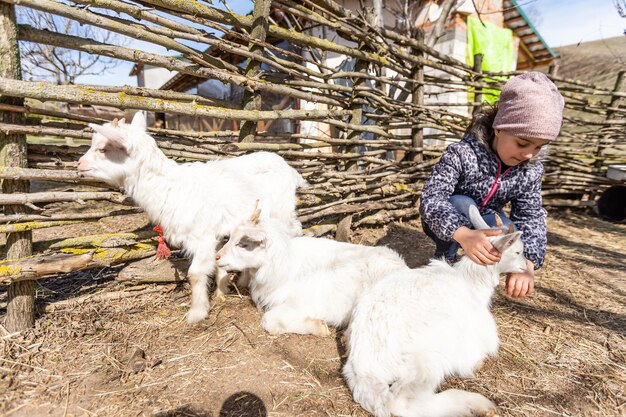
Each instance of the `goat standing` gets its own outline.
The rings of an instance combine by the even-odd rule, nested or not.
[[[146,118],[140,112],[135,115],[131,124],[113,122],[102,125],[89,124],[94,130],[91,147],[78,163],[78,170],[85,176],[101,180],[122,190],[144,210],[152,222],[160,225],[168,242],[183,249],[192,259],[188,274],[192,289],[192,303],[187,315],[187,322],[192,323],[205,319],[210,307],[207,287],[209,275],[215,273],[217,286],[216,295],[223,295],[227,290],[227,273],[216,266],[214,257],[218,241],[246,219],[256,200],[263,199],[271,203],[270,216],[285,224],[291,234],[300,234],[301,228],[295,213],[295,189],[306,184],[303,178],[278,155],[265,152],[260,152],[225,160],[179,164],[167,158],[159,149],[154,139],[146,133]]]

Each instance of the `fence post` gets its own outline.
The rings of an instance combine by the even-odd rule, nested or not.
[[[264,43],[269,26],[269,15],[271,7],[271,0],[256,0],[253,13],[254,19],[250,35],[252,39],[258,40]],[[242,122],[240,127],[239,142],[253,142],[258,129],[258,122],[250,120]],[[252,111],[255,110],[261,110],[261,93],[257,91],[250,92],[246,90],[244,93],[243,104],[243,109]],[[257,78],[262,72],[260,62],[250,59],[247,66],[245,76],[249,78]],[[249,49],[250,52],[262,54],[263,48],[250,42]]]
[[[355,77],[353,82],[351,100],[349,107],[351,111],[350,125],[362,125],[363,111],[362,104],[357,101],[358,95],[358,88],[362,86],[366,83],[366,76],[368,72],[369,63],[364,60],[356,59],[355,63],[354,72],[363,74],[363,77]],[[349,215],[338,222],[335,237],[336,240],[345,242],[349,241],[353,215]],[[359,140],[362,132],[354,129],[347,130],[347,140]],[[357,161],[346,161],[346,171],[353,171],[357,169]],[[374,20],[373,10],[366,8],[364,11],[367,19],[372,24]],[[364,42],[359,42],[358,49],[362,51],[367,51],[371,48]],[[358,145],[347,146],[345,152],[358,152]],[[354,196],[352,194],[347,197]]]
[[[550,76],[555,77],[557,76],[559,67],[559,63],[557,62],[556,62],[549,66],[548,72]]]
[[[23,281],[10,284],[8,291],[7,315],[4,324],[8,331],[14,332],[23,330],[34,326],[35,310],[35,281]],[[0,3],[0,77],[21,79],[20,59],[14,6],[4,3]],[[0,131],[0,165],[16,167],[27,167],[26,138],[23,134],[6,134]],[[32,236],[30,231],[7,234],[6,246],[7,254],[7,259],[17,259],[32,255]],[[29,182],[5,179],[2,183],[2,193],[29,192]],[[0,113],[0,122],[10,124],[23,125],[22,113],[5,111]],[[4,210],[6,215],[27,213],[26,207],[7,205]],[[1,96],[0,104],[23,106],[23,99]]]
[[[594,163],[594,168],[599,176],[600,172],[601,173],[603,162],[601,158],[603,150],[602,139],[601,135],[598,139],[595,155],[596,159]],[[616,93],[620,92],[624,87],[626,79],[625,75],[626,71],[622,70],[623,71],[619,71],[617,77],[613,92]],[[610,103],[609,108],[617,108],[620,103],[621,97],[616,95],[612,95]],[[614,119],[616,114],[615,111],[607,110],[606,120],[609,121]],[[596,194],[598,190],[597,191],[592,194]]]
[[[472,112],[473,116],[479,109],[482,102],[482,87],[475,87],[475,92],[474,103],[479,105],[473,106]],[[483,54],[474,54],[474,64],[473,69],[477,74],[482,74],[482,64]],[[478,75],[474,81],[478,82],[482,81],[482,76]]]
[[[412,104],[422,107],[424,104],[424,64],[415,64],[412,70],[411,79],[412,77]],[[412,140],[411,143],[413,148],[420,148],[420,151],[410,151],[409,159],[415,162],[423,162],[423,128],[416,126],[412,127],[411,136]],[[424,41],[424,33],[422,29],[418,28],[414,30],[414,38],[422,44]],[[419,124],[419,119],[422,112],[421,110],[414,110],[413,114],[413,118],[418,126]],[[424,55],[423,51],[412,47],[412,54],[418,57],[423,57]]]

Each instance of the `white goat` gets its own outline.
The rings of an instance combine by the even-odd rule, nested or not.
[[[293,237],[285,229],[283,225],[273,219],[258,220],[258,210],[249,221],[236,228],[231,234],[229,240],[216,256],[218,266],[229,271],[251,270],[248,286],[252,299],[258,308],[266,310],[261,323],[264,329],[273,334],[289,333],[310,334],[321,336],[329,335],[328,325],[339,327],[347,325],[357,298],[365,288],[392,272],[408,268],[402,258],[392,249],[385,247],[370,247],[325,239],[301,236]]]
[[[216,244],[247,217],[256,200],[263,199],[270,201],[273,209],[269,215],[284,223],[291,234],[301,234],[301,226],[295,215],[295,189],[306,184],[303,178],[278,155],[265,152],[260,152],[225,160],[179,164],[167,158],[159,149],[154,139],[146,133],[145,116],[140,112],[135,115],[131,124],[113,122],[102,125],[90,125],[94,130],[91,147],[78,163],[78,170],[85,176],[98,179],[122,189],[145,211],[152,222],[161,225],[166,240],[171,244],[182,248],[192,259],[188,274],[192,289],[192,303],[187,315],[187,322],[192,323],[205,319],[210,307],[207,287],[208,275],[214,273]],[[223,295],[227,290],[227,272],[218,269],[215,273],[217,286],[216,295]]]
[[[465,257],[452,266],[441,260],[433,260],[425,267],[396,273],[379,282],[363,293],[356,306],[347,333],[349,357],[342,371],[356,401],[365,409],[378,417],[387,417],[391,414],[404,417],[455,417],[477,415],[497,416],[496,405],[480,394],[454,389],[434,392],[447,375],[472,376],[475,368],[488,356],[497,352],[499,342],[495,320],[490,311],[490,303],[501,273],[525,271],[526,266],[520,232],[513,233],[511,228],[507,234],[490,238],[491,242],[501,253],[501,260],[493,266],[481,266]],[[476,208],[470,210],[471,221],[477,229],[489,229]]]

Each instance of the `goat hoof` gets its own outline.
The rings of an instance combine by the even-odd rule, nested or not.
[[[316,326],[317,328],[315,334],[316,335],[320,337],[326,337],[330,336],[331,333],[329,328],[326,322],[322,320],[315,320],[318,322]]]
[[[194,324],[203,320],[208,317],[208,311],[200,308],[191,308],[187,313],[187,320],[188,324]]]
[[[493,408],[490,409],[482,411],[477,414],[478,417],[500,417],[500,415],[497,409]]]

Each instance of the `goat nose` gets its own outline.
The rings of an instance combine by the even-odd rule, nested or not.
[[[218,252],[215,256],[215,260],[218,261],[221,259],[221,256]]]

